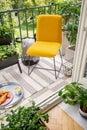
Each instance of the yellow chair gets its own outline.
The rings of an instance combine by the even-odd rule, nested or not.
[[[58,77],[56,73],[57,71],[60,72],[61,66],[59,70],[56,70],[55,59],[55,57],[58,53],[59,51],[61,58],[61,62],[62,60],[62,58],[60,50],[62,43],[62,17],[59,15],[50,15],[52,14],[48,15],[44,14],[43,15],[39,15],[37,19],[37,23],[36,36],[36,42],[30,46],[27,50],[26,54],[29,56],[36,56],[48,58],[53,58],[54,60],[54,69],[50,69],[55,71],[55,78],[57,78]],[[30,70],[28,69],[28,74],[32,73],[30,72],[29,72]],[[27,67],[30,68],[30,67],[31,66]],[[62,61],[61,64],[62,66]]]

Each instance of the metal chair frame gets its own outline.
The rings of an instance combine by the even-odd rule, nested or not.
[[[30,75],[32,71],[36,68],[38,69],[42,69],[46,70],[55,71],[55,78],[56,80],[59,76],[59,74],[63,65],[63,61],[61,51],[59,49],[59,53],[61,60],[61,64],[59,70],[56,69],[56,66],[55,57],[53,58],[54,68],[55,69],[50,69],[38,67],[36,65],[38,64],[34,65],[34,66],[31,70],[30,72],[31,65],[30,67],[30,57],[29,55],[28,68],[28,75]],[[58,71],[58,76],[57,74]]]

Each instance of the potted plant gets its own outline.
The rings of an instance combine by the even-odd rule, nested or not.
[[[64,89],[60,90],[58,93],[58,94],[62,99],[64,102],[65,103],[72,105],[75,105],[76,103],[80,105],[80,110],[79,108],[80,113],[84,116],[84,115],[87,116],[87,89],[83,87],[83,85],[79,83],[75,82],[71,82],[71,83],[65,86]],[[84,113],[86,114],[83,114]]]
[[[36,105],[35,105],[34,101],[30,107],[23,107],[25,106],[21,107],[16,108],[18,109],[12,110],[11,109],[11,113],[6,115],[6,116],[2,118],[1,121],[1,128],[0,130],[49,130],[45,124],[45,122],[48,122],[49,121],[49,117],[48,114],[43,113],[39,111],[41,109]],[[5,123],[7,124],[4,124],[3,121],[5,117],[6,121]]]
[[[67,76],[71,76],[72,75],[72,71],[73,67],[72,64],[67,63],[66,65],[66,63],[62,66],[64,66],[64,74]]]
[[[11,29],[13,28],[5,24],[3,25],[1,25],[0,28],[0,45],[9,45],[11,43],[12,39],[12,35],[14,31],[15,30]]]
[[[76,42],[77,33],[78,29],[79,21],[80,12],[81,4],[81,0],[77,1],[70,0],[72,1],[67,1],[59,2],[59,6],[58,13],[62,15],[63,21],[62,19],[63,23],[63,39],[66,35],[66,43],[63,43],[64,44],[64,48],[62,45],[62,52],[64,52],[63,55],[65,55],[65,59],[68,60],[72,58],[71,54],[72,55],[74,54],[73,47],[71,46],[75,46]],[[71,53],[67,54],[66,53],[70,52]],[[69,56],[67,58],[66,54],[67,55]],[[63,41],[64,42],[65,38]],[[75,51],[75,47],[74,48]]]
[[[18,53],[17,55],[16,50],[14,46],[15,45],[4,45],[0,46],[0,69],[2,69],[10,66],[11,65],[16,64],[14,63],[18,63]]]
[[[80,12],[81,4],[81,0],[77,1],[79,2],[75,1],[71,0],[72,1],[67,1],[59,2],[59,4],[58,8],[59,6],[58,13],[62,15],[63,19],[63,31],[67,31],[66,34],[66,36],[68,40],[70,43],[70,45],[75,45],[76,43],[76,37],[78,29],[79,20]]]

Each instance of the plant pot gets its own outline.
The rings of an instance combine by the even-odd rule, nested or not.
[[[74,54],[75,50],[75,46],[68,46],[66,49],[65,55],[65,59],[68,61],[71,61],[71,59],[73,63]]]
[[[41,119],[40,122],[40,124],[46,127],[46,130],[50,130],[44,121]]]
[[[62,56],[66,55],[65,54],[66,48],[69,46],[69,42],[67,38],[66,37],[66,33],[68,32],[63,30],[62,33],[62,47],[61,48]]]
[[[18,54],[16,54],[6,59],[2,60],[0,60],[0,70],[10,66],[15,64],[18,63]]]
[[[82,111],[81,106],[79,109],[80,114],[84,117],[87,118],[87,113]]]
[[[0,38],[0,45],[10,45],[10,44],[12,40],[12,38],[10,37],[6,38]]]
[[[69,77],[72,76],[72,66],[65,66],[64,64],[64,74]]]

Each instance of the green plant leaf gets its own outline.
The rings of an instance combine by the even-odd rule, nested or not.
[[[42,120],[47,122],[49,121],[49,117],[48,114],[37,111],[41,109],[39,108],[33,101],[32,106],[28,107],[20,107],[15,110],[11,110],[9,115],[8,113],[5,118],[7,119],[5,120],[9,123],[8,124],[6,127],[5,124],[2,124],[1,126],[1,130],[3,130],[7,128],[8,130],[12,129],[13,130],[46,130],[46,127],[40,123],[41,118]]]

